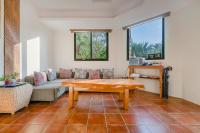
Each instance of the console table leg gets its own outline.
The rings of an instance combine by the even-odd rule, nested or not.
[[[68,108],[69,109],[71,109],[73,107],[74,99],[74,89],[75,88],[71,87],[69,89],[69,98],[68,103],[69,101],[68,105],[69,103]]]
[[[125,89],[124,96],[124,109],[127,110],[128,110],[129,100],[129,89]]]

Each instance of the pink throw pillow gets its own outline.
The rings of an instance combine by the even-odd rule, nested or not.
[[[35,86],[39,86],[45,84],[45,77],[43,75],[45,74],[41,72],[34,72],[34,78]]]
[[[100,79],[100,70],[89,70],[89,79]]]
[[[72,70],[70,69],[66,69],[60,68],[59,71],[59,75],[60,73],[59,78],[62,79],[68,79],[72,78]]]

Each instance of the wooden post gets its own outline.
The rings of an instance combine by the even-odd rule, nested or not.
[[[73,87],[69,87],[69,98],[68,103],[69,101],[68,105],[69,103],[68,108],[69,109],[71,109],[73,107],[74,99],[74,88]]]

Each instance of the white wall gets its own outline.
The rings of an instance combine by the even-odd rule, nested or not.
[[[20,34],[22,53],[22,59],[21,64],[22,64],[21,68],[22,72],[22,77],[24,77],[27,73],[27,41],[34,39],[39,37],[40,41],[40,69],[41,71],[47,69],[50,65],[51,67],[51,52],[52,38],[52,34],[51,30],[42,23],[40,21],[37,15],[37,12],[33,6],[26,0],[21,0],[21,13]]]
[[[177,16],[177,20],[179,23],[179,30],[178,28],[179,32],[178,31],[180,43],[183,47],[183,52],[182,56],[183,62],[183,67],[182,65],[183,71],[182,70],[183,76],[183,94],[184,98],[195,103],[200,104],[200,84],[199,86],[200,80],[200,31],[200,25],[199,27],[200,21],[200,0],[199,2],[187,8],[179,14],[181,16]]]

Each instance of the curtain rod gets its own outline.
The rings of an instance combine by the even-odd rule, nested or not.
[[[167,12],[162,14],[149,18],[143,20],[129,25],[122,27],[123,30],[129,29],[128,28],[138,24],[143,23],[150,20],[161,17],[164,17],[162,18],[170,16],[171,12]]]
[[[112,29],[70,29],[70,30],[72,33],[77,32],[110,32],[108,33],[112,32]]]

